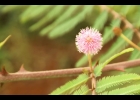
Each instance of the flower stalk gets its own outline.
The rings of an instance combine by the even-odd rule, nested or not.
[[[132,46],[137,49],[140,50],[140,47],[138,46],[130,40],[123,34],[121,29],[119,27],[115,27],[113,30],[114,34],[121,37]]]
[[[121,34],[121,37],[125,40],[132,46],[137,49],[140,50],[140,47],[138,46],[127,38],[124,34]]]
[[[91,81],[92,89],[91,87],[92,93],[92,95],[95,95],[96,94],[95,90],[96,86],[96,80],[93,73],[93,69],[91,60],[91,56],[92,55],[88,54],[88,58],[89,62],[90,72]]]
[[[80,34],[76,35],[76,45],[78,49],[78,51],[83,53],[87,55],[88,57],[90,71],[89,69],[90,72],[91,82],[92,89],[91,87],[92,93],[92,95],[96,95],[95,89],[96,87],[96,81],[93,71],[94,70],[92,66],[91,57],[92,54],[96,55],[94,54],[96,54],[101,50],[102,46],[102,39],[101,35],[98,30],[92,28],[88,28],[88,26],[86,29],[82,29],[79,33]]]
[[[93,72],[93,69],[91,59],[91,55],[89,53],[88,56],[89,65],[91,73]]]

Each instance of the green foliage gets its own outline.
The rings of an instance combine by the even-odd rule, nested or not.
[[[124,88],[117,89],[107,92],[102,93],[102,95],[117,95],[115,94],[120,95],[133,95],[140,92],[140,84],[136,85],[134,85],[128,86]]]
[[[112,16],[114,17],[113,18],[109,17],[113,14],[111,14],[106,10],[101,11],[100,8],[100,6],[74,6],[76,5],[70,6],[53,6],[47,5],[39,6],[41,5],[22,6],[18,6],[14,5],[16,6],[1,6],[2,10],[2,12],[11,12],[18,8],[24,8],[20,15],[20,19],[22,23],[30,22],[35,19],[38,20],[33,23],[32,24],[29,28],[30,31],[35,31],[39,30],[39,34],[42,36],[46,35],[51,39],[53,39],[64,35],[68,33],[75,28],[78,23],[85,21],[90,23],[93,27],[93,28],[97,28],[98,30],[102,30],[101,32],[103,35],[103,45],[104,45],[109,42],[113,39],[115,35],[113,33],[112,29],[116,26],[120,26],[121,22],[122,24],[121,18]],[[138,6],[131,6],[127,5],[119,6],[112,6],[107,6],[119,14],[126,17],[127,20],[127,17],[129,22],[129,19],[131,23],[138,28],[139,28],[139,13],[140,7]],[[109,49],[110,52],[106,52],[108,53],[104,56],[101,56],[101,62],[106,61],[104,60],[117,52],[118,52],[122,50],[128,46],[128,45],[129,44],[119,37],[118,38]],[[77,67],[79,67],[87,63],[87,61],[86,56],[84,56],[80,59],[79,59],[75,65]],[[132,40],[133,34],[134,36],[132,29],[126,29],[128,30],[123,30],[125,35],[131,40]],[[75,34],[77,33],[72,33]]]
[[[106,59],[107,58],[116,53],[121,51],[122,50],[127,46],[129,45],[127,42],[120,37],[118,37],[118,39],[114,42],[110,48],[109,52],[106,53],[106,55],[102,55],[100,59],[101,62],[105,61]],[[128,29],[124,31],[124,35],[131,40],[133,35],[132,34],[132,30]]]
[[[115,58],[120,55],[127,52],[128,51],[124,52],[118,53],[129,46],[129,44],[124,40],[120,37],[115,36],[112,30],[113,30],[114,27],[121,27],[125,36],[131,40],[133,41],[136,36],[133,30],[129,28],[126,29],[126,26],[131,26],[135,28],[139,29],[140,25],[140,19],[139,21],[140,11],[140,6],[129,6],[131,5],[126,6],[122,5],[118,6],[105,6],[108,7],[113,11],[123,17],[119,17],[106,10],[100,10],[101,6],[66,6],[60,5],[62,6],[49,6],[51,5],[44,6],[36,5],[22,6],[12,5],[14,6],[9,6],[1,5],[0,7],[1,19],[0,25],[1,25],[5,24],[7,20],[11,20],[13,15],[17,17],[15,19],[20,21],[21,25],[28,25],[29,32],[26,33],[37,33],[41,36],[48,36],[48,38],[53,39],[64,36],[65,35],[69,33],[70,34],[74,34],[76,35],[80,29],[86,26],[91,26],[94,28],[96,28],[102,33],[103,37],[103,44],[104,48],[110,44],[112,44],[107,47],[107,52],[102,54],[97,57],[93,63],[97,61],[96,60],[100,58],[101,65],[100,63],[95,69],[95,73],[96,77],[101,75],[101,74],[103,67]],[[107,92],[108,90],[107,89],[114,86],[137,79],[139,79],[137,74],[121,74],[123,75],[105,77],[97,81],[97,89],[96,87],[97,92],[101,92],[105,91],[105,92],[101,94],[132,94],[137,93],[140,89],[140,85],[134,85],[114,90]],[[63,86],[51,93],[53,94],[87,94],[90,90],[85,84],[85,82],[90,78],[84,74],[85,75],[81,75],[76,79],[67,83]],[[132,60],[140,58],[140,53],[138,50],[134,50],[126,60]],[[87,56],[84,55],[84,56],[80,58],[77,62],[75,66],[78,67],[82,66],[87,63]],[[7,37],[4,41],[0,43],[0,49],[5,43],[9,37]],[[121,20],[126,19],[126,20],[131,23],[126,25],[126,24]],[[17,11],[18,10],[15,9],[18,9],[20,13],[13,13]],[[118,56],[113,56],[113,58],[109,58],[115,54]],[[140,44],[139,40],[135,43]],[[5,15],[6,15],[11,17],[5,17]],[[2,25],[2,30],[4,29]],[[3,18],[7,18],[8,19],[3,19]]]
[[[117,37],[119,38],[115,41],[114,42],[110,48],[109,51],[111,52],[107,52],[107,53],[104,57],[104,55],[100,57],[100,61],[102,62],[106,61],[104,60],[117,52],[121,51],[122,50],[128,46],[129,44],[124,40],[120,37]],[[104,27],[103,38],[103,42],[104,40],[103,45],[104,45],[110,41],[115,36],[112,30],[113,30],[114,27],[119,26],[120,26],[121,22],[121,19],[117,18],[118,19],[113,19],[111,22],[111,26],[106,26]],[[118,8],[116,7],[118,9],[123,8],[125,9],[121,9],[120,12],[121,14],[127,16],[125,15],[129,14],[129,10],[131,13],[131,10],[129,9],[134,8],[137,6],[133,7],[135,6],[124,6],[122,7],[118,7]],[[134,34],[132,29],[125,29],[127,30],[123,30],[125,31],[123,32],[125,36],[131,40],[132,40],[133,36],[133,34]],[[82,57],[82,58],[77,61],[76,66],[77,67],[79,67],[85,64],[86,62],[87,64],[87,60],[85,56]],[[136,14],[140,14],[138,12],[138,10]],[[108,19],[104,19],[103,22],[106,20]],[[99,20],[100,19],[96,20],[95,21],[95,22]],[[113,7],[115,8],[115,6],[112,6],[113,9]],[[139,23],[137,20],[136,23]],[[134,18],[137,19],[139,18]],[[133,55],[132,53],[131,56]],[[99,16],[98,18],[100,18]],[[94,26],[96,26],[95,24]],[[105,16],[106,18],[106,15]],[[104,26],[104,23],[103,24]]]
[[[71,94],[76,90],[80,88],[81,86],[87,82],[89,78],[88,75],[84,74],[82,74],[78,76],[79,77],[73,80],[68,82],[64,85],[59,88],[58,88],[51,93],[50,95],[62,95]],[[85,87],[84,89],[86,89]]]
[[[132,6],[130,5],[125,6],[127,5],[123,6],[121,10],[120,9],[120,14],[124,16],[126,16],[128,13],[131,8],[132,10]]]
[[[17,5],[10,5],[8,6],[4,6],[2,10],[3,13],[9,12],[16,9],[17,9],[21,7]]]
[[[107,11],[103,11],[98,17],[95,21],[95,22],[93,26],[95,28],[99,30],[102,29],[106,22],[108,17],[108,12]]]
[[[130,82],[136,80],[140,80],[140,76],[136,74],[121,74],[123,75],[112,76],[104,77],[97,82],[97,86],[96,91],[97,93],[102,92],[106,89],[111,87],[114,86],[121,85],[127,82]]]
[[[96,77],[97,77],[101,75],[102,71],[102,70],[105,66],[106,65],[111,61],[117,57],[123,54],[134,50],[133,48],[130,48],[126,49],[121,52],[114,55],[108,59],[102,64],[99,64],[96,68],[95,66],[94,73]]]
[[[86,17],[84,16],[86,13],[90,13],[92,10],[92,6],[85,6],[85,8],[81,13],[80,11],[77,15],[66,21],[64,21],[66,22],[62,24],[53,29],[48,35],[50,38],[55,38],[65,34],[66,33],[72,29],[81,21]],[[49,31],[45,28],[43,29],[42,29],[40,33],[41,33],[41,35],[45,34]]]
[[[31,5],[33,6],[29,6],[20,16],[20,20],[22,24],[23,23],[27,22],[30,18],[31,11],[32,12],[34,12],[32,11],[40,6],[38,5]]]
[[[103,94],[101,95],[106,94],[132,94],[136,93],[140,90],[138,87],[137,89],[135,85],[134,85],[119,89],[114,90],[107,92],[108,91],[107,89],[114,86],[124,85],[124,84],[129,82],[129,83],[134,81],[135,80],[140,80],[140,75],[138,75],[134,73],[129,73],[120,75],[104,77],[103,78],[98,80],[96,85],[96,89],[95,89],[98,94]],[[57,89],[52,92],[51,94],[68,94],[81,95],[85,95],[89,93],[91,93],[91,91],[86,85],[87,80],[89,79],[87,75],[86,74],[82,74],[78,76],[78,78],[72,81],[70,81],[64,85]],[[97,76],[101,76],[101,74],[103,67],[107,64],[112,60],[117,57],[124,54],[125,53],[135,50],[133,48],[129,48],[127,49],[126,49],[122,51],[121,52],[116,54],[108,59],[103,63],[98,65],[98,67],[97,65],[94,70],[94,74],[97,78]],[[128,90],[131,89],[131,88],[133,87],[133,89],[132,90]],[[99,93],[102,92],[104,93]]]
[[[89,93],[90,92],[92,91],[87,87],[89,86],[86,85],[84,85],[82,86],[72,94],[75,95],[85,95]]]
[[[136,49],[132,52],[132,53],[129,59],[130,60],[132,60],[140,58],[140,51]],[[139,45],[140,47],[140,42]]]
[[[4,41],[0,42],[0,50],[2,47],[11,36],[10,34]]]
[[[47,26],[48,31],[52,30],[53,28],[57,26],[61,23],[63,22],[71,16],[74,12],[75,11],[80,8],[78,7],[80,6],[71,6],[67,8],[65,12],[60,16],[62,17],[57,18],[56,21],[49,26]],[[34,24],[29,28],[31,29],[29,30],[34,31],[42,27],[42,25],[48,22],[51,17],[51,12],[53,12],[52,9],[49,13],[49,16],[47,13],[46,17],[45,17]],[[52,6],[48,6],[46,7],[50,7]]]
[[[86,55],[82,55],[84,56],[77,61],[75,66],[78,67],[79,67],[87,63],[88,61],[88,60]]]
[[[104,45],[109,41],[115,36],[112,30],[113,30],[114,27],[120,27],[121,20],[119,19],[115,19],[111,22],[111,26],[109,26],[105,27],[105,29],[103,35],[103,42],[104,40],[103,45]],[[108,37],[109,37],[109,38],[108,39]]]

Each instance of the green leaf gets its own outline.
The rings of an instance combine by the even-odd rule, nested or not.
[[[128,60],[135,60],[140,58],[140,51],[136,49],[134,49],[134,50],[131,54]],[[127,72],[134,72],[139,74],[140,72],[139,73],[140,67],[134,67],[126,69]],[[140,42],[139,45],[140,47]]]
[[[139,59],[140,57],[140,51],[136,49],[132,52],[132,53],[129,59],[130,60]],[[140,47],[140,42],[139,45]]]
[[[45,13],[47,13],[48,10],[50,10],[52,6],[48,5],[42,5],[40,6],[39,6],[31,12],[29,16],[31,18],[29,19],[35,18]]]
[[[131,8],[133,7],[130,5],[125,5],[123,6],[122,7],[122,8],[120,12],[123,16],[126,16],[130,9]]]
[[[2,47],[11,36],[10,34],[4,41],[0,42],[0,50]]]
[[[138,28],[140,27],[140,20],[138,20],[140,15],[139,10],[140,12],[140,7],[136,7],[136,9],[135,13],[134,12],[131,13],[134,13],[133,16],[133,18],[132,15],[133,14],[129,14],[128,17],[131,17],[132,17],[132,18],[131,21],[132,19],[131,23],[135,26],[133,27]],[[134,6],[133,5],[133,7],[134,7]]]
[[[130,52],[134,50],[133,48],[130,48],[126,49],[122,51],[121,52],[114,55],[108,59],[102,64],[101,64],[96,67],[95,66],[94,73],[96,77],[97,77],[101,75],[102,73],[102,69],[111,61],[117,57],[125,53]]]
[[[105,24],[107,20],[108,16],[108,11],[104,10],[106,11],[101,12],[101,13],[97,18],[94,23],[93,27],[99,30],[101,30]]]
[[[121,22],[121,20],[119,19],[114,19],[111,24],[111,28],[109,25],[109,27],[105,27],[105,29],[103,35],[103,45],[104,45],[109,41],[115,36],[112,30],[113,30],[114,27],[119,27]]]
[[[80,22],[84,19],[86,14],[89,13],[91,13],[93,6],[85,6],[85,7],[82,12],[79,13],[75,16],[64,23],[59,25],[59,26],[54,29],[48,34],[49,38],[51,38],[52,39],[63,35],[67,32],[71,30]],[[46,33],[46,28],[45,28],[40,32],[42,35]]]
[[[135,80],[139,80],[140,78],[140,76],[136,74],[121,74],[123,75],[111,76],[105,77],[98,81],[97,82],[96,92],[98,92],[98,93],[103,91],[107,89],[108,88],[115,86],[125,84],[123,83],[129,82]]]
[[[4,5],[0,5],[0,11],[2,11],[2,9],[6,6]]]
[[[107,52],[104,56],[103,54],[100,58],[100,62],[104,62],[105,60],[114,54],[121,51],[122,50],[127,46],[129,45],[128,42],[127,42],[123,39],[120,37],[118,37],[118,38],[112,45],[109,50],[109,52]],[[133,35],[133,31],[129,29],[128,29],[124,31],[124,35],[129,39],[132,40]]]
[[[134,85],[128,86],[124,88],[117,89],[107,92],[109,93],[105,92],[101,94],[103,95],[133,95],[140,92],[140,84],[136,85]]]
[[[50,95],[63,95],[70,94],[79,88],[84,84],[87,82],[90,77],[88,75],[84,74],[80,74],[77,78],[73,80],[68,82],[64,85],[59,88],[58,88],[51,93]]]
[[[39,7],[39,5],[33,5],[29,6],[20,16],[20,19],[21,23],[25,23],[28,19],[31,12],[35,9]]]
[[[56,6],[52,8],[53,7],[51,6],[50,5],[48,9],[53,8],[41,19],[36,23],[29,28],[31,32],[32,31],[39,29],[42,25],[43,25],[54,19],[63,12],[65,6]]]
[[[134,23],[134,25],[137,29],[138,28],[140,27],[140,20],[136,20],[138,21]]]
[[[88,94],[91,90],[89,89],[87,85],[82,85],[79,89],[74,92],[73,95],[84,95]]]
[[[71,6],[69,7],[67,8],[69,9],[65,9],[64,13],[62,13],[61,17],[59,17],[52,23],[48,26],[46,28],[46,32],[44,33],[47,33],[52,30],[60,24],[65,21],[69,19],[73,14],[74,13],[76,13],[74,12],[78,13],[77,10],[77,8],[78,10],[80,6]],[[40,21],[29,28],[32,30],[35,30],[40,28],[44,23],[44,21]],[[45,34],[40,34],[43,35]]]
[[[5,6],[2,8],[2,12],[6,13],[16,9],[19,9],[19,7],[21,7],[21,6],[18,5],[7,5],[7,6]],[[22,7],[23,7],[23,6]]]
[[[128,15],[127,13],[127,18],[129,21],[130,22],[134,25],[135,21],[137,24],[139,17],[140,13],[139,15],[140,7],[138,6],[132,6],[131,9],[130,8]]]

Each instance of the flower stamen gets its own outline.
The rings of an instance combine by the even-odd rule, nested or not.
[[[89,43],[93,41],[91,37],[90,39],[89,35],[86,39],[86,43],[87,42]]]
[[[90,55],[94,54],[94,55],[98,53],[98,52],[102,47],[102,38],[100,33],[95,29],[89,28],[88,27],[85,29],[80,30],[79,34],[77,35],[76,36],[76,45],[78,49],[79,52],[82,52],[86,54],[86,55],[90,54]]]

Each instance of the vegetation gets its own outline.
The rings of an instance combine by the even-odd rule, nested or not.
[[[102,5],[91,5],[93,6],[85,5],[80,6],[74,5],[68,5],[70,6],[60,5],[55,6],[49,5],[33,5],[21,6],[15,5],[11,6],[1,5],[0,8],[0,31],[1,35],[0,40],[0,66],[1,70],[0,79],[1,86],[0,90],[0,94],[44,94],[59,95],[63,94],[80,95],[92,94],[101,95],[110,95],[115,94],[119,95],[138,94],[140,93],[139,83],[140,75],[139,69],[140,64],[137,62],[128,64],[129,61],[138,61],[140,57],[140,34],[139,29],[140,25],[139,16],[140,6],[124,5],[117,6],[109,5],[110,6]],[[81,54],[77,51],[75,44],[75,38],[79,31],[88,26],[99,30],[102,35],[103,41],[103,47],[98,54],[92,57],[92,66],[94,70],[92,73],[88,66],[88,60],[87,55]],[[22,84],[18,86],[26,85],[33,81],[34,86],[35,88],[37,82],[43,82],[38,86],[42,87],[40,91],[45,90],[42,92],[33,92],[29,91],[19,92],[15,92],[10,88],[8,90],[12,92],[5,92],[8,91],[5,85],[17,88],[12,84]],[[96,85],[93,90],[91,79],[92,80],[91,74],[94,74],[94,78],[96,81]],[[49,91],[49,86],[42,85],[43,83],[54,84],[54,85]],[[125,64],[116,66],[111,64],[113,63],[118,64],[125,61],[127,61]],[[65,77],[66,79],[59,83],[59,78],[56,77]],[[19,83],[13,83],[13,81],[19,81]],[[53,82],[49,80],[50,79],[50,78],[55,80]],[[41,79],[47,79],[45,78],[49,78],[49,79],[44,81]],[[58,82],[56,86],[54,82]],[[38,90],[36,86],[36,91]],[[108,67],[113,66],[115,67]]]

